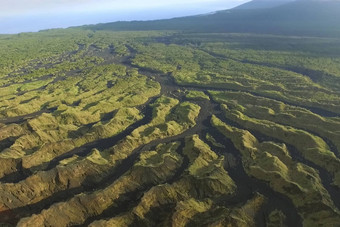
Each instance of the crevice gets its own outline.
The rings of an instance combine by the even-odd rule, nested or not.
[[[236,161],[236,165],[230,168],[227,168],[226,170],[237,185],[237,189],[236,194],[229,196],[219,198],[216,202],[217,205],[222,205],[228,208],[233,208],[238,206],[244,204],[254,196],[256,192],[260,193],[266,197],[266,203],[262,206],[260,210],[256,215],[256,226],[264,226],[266,225],[265,221],[263,217],[267,217],[272,210],[278,209],[283,211],[287,217],[286,222],[286,226],[302,226],[302,219],[298,214],[297,210],[294,205],[288,197],[271,189],[269,185],[265,182],[257,179],[253,177],[247,175],[243,167],[242,162],[242,158],[240,153],[235,147],[231,140],[224,137],[224,135],[217,131],[212,129],[209,133],[211,133],[218,142],[224,145],[227,149],[218,148],[218,153],[230,153],[235,157]]]
[[[259,142],[272,141],[276,143],[285,144],[287,147],[289,151],[293,161],[299,162],[304,164],[318,171],[321,181],[322,184],[328,192],[335,206],[339,209],[340,209],[340,203],[339,190],[336,186],[332,185],[332,177],[330,173],[322,167],[321,167],[306,159],[301,154],[294,145],[285,143],[284,141],[268,136],[258,131],[245,128],[239,124],[225,117],[224,116],[223,121],[232,126],[235,127],[249,131],[249,132],[257,138]]]

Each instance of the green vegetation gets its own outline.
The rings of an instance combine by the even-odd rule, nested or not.
[[[244,125],[246,128],[257,131],[273,138],[281,140],[286,143],[292,145],[301,153],[303,157],[312,162],[324,168],[328,171],[333,175],[333,183],[340,188],[339,179],[340,160],[330,150],[327,144],[319,137],[311,134],[305,131],[288,126],[281,125],[267,120],[260,120],[253,118],[251,118],[236,110],[229,110],[227,106],[223,105],[225,111],[226,117],[241,125]]]
[[[118,162],[123,160],[131,154],[138,147],[157,139],[168,136],[173,136],[179,134],[189,127],[193,126],[195,118],[199,112],[199,106],[189,103],[184,103],[178,104],[178,100],[173,99],[166,97],[162,97],[155,101],[153,110],[154,115],[151,122],[136,129],[111,149],[98,153],[98,151],[93,151],[89,157],[78,159],[74,158],[61,163],[63,165],[67,164],[65,168],[57,168],[47,171],[41,171],[36,173],[22,181],[16,184],[3,184],[4,190],[13,191],[17,188],[23,187],[28,189],[35,181],[35,191],[42,193],[32,199],[31,197],[35,195],[26,195],[25,191],[18,191],[16,195],[17,201],[13,203],[9,202],[6,198],[10,197],[11,193],[3,195],[5,203],[2,206],[4,210],[11,209],[42,200],[54,193],[67,189],[74,188],[86,184],[88,180],[93,183],[104,178],[118,165]],[[56,148],[49,153],[39,152],[34,153],[35,158],[31,159],[32,155],[27,158],[22,160],[28,160],[34,163],[50,158],[59,149]],[[51,183],[59,176],[64,176],[65,180],[54,185]],[[68,184],[73,171],[77,172],[74,176],[75,183]],[[57,144],[62,148],[70,148],[65,144]],[[177,115],[180,117],[177,121],[171,119]],[[165,130],[168,128],[174,127],[174,130]],[[145,156],[150,158],[150,162],[154,159],[149,156]],[[144,156],[142,156],[141,164],[143,162]],[[84,171],[89,171],[85,175]],[[87,179],[91,176],[93,179]],[[17,166],[10,166],[14,168]]]
[[[336,225],[340,220],[340,211],[334,205],[327,191],[322,185],[321,180],[316,170],[303,164],[293,161],[285,144],[279,144],[271,142],[264,142],[260,143],[249,131],[243,130],[227,125],[213,115],[212,124],[228,138],[233,142],[235,146],[242,154],[242,162],[244,167],[248,174],[262,180],[268,181],[271,187],[275,190],[286,195],[291,199],[303,218],[303,226],[320,225]]]
[[[269,227],[279,227],[284,226],[284,222],[286,218],[284,214],[280,211],[279,210],[275,210],[271,212],[268,218],[267,225]]]
[[[0,36],[0,226],[64,226],[79,225],[100,226],[243,226],[335,226],[340,222],[339,201],[340,177],[340,58],[339,38],[289,36],[258,34],[181,32],[175,31],[147,31],[117,32],[106,29],[113,24]],[[186,19],[188,27],[196,21],[229,17],[223,11],[213,15]],[[143,22],[131,22],[135,25]]]
[[[306,109],[290,105],[271,99],[255,96],[248,93],[236,92],[210,92],[216,101],[227,105],[228,108],[238,110],[247,115],[254,118],[271,121],[277,123],[305,130],[309,132],[314,133],[330,140],[337,148],[340,152],[340,133],[338,130],[340,126],[339,121],[335,118],[322,117]]]
[[[136,108],[148,101],[149,98],[159,94],[160,88],[159,84],[151,80],[144,76],[136,75],[129,75],[124,66],[112,66],[110,65],[106,67],[99,66],[92,69],[83,76],[76,80],[72,78],[73,81],[61,81],[54,84],[46,89],[33,93],[39,96],[26,103],[20,105],[22,97],[17,97],[20,100],[12,99],[9,104],[12,108],[5,108],[2,115],[9,116],[17,116],[17,114],[28,114],[40,110],[42,106],[47,105],[51,108],[58,107],[54,113],[46,113],[31,120],[28,120],[26,124],[22,126],[21,134],[15,131],[9,132],[6,128],[0,129],[8,131],[3,139],[15,136],[20,136],[11,146],[3,151],[0,155],[1,158],[22,158],[24,168],[30,168],[49,161],[58,156],[82,145],[101,139],[111,137],[121,132],[129,126],[142,118],[140,111]],[[111,88],[107,88],[106,84],[108,79],[114,84]],[[113,118],[104,119],[104,116],[114,112]]]
[[[144,144],[150,143],[155,140],[173,136],[180,134],[189,128],[195,126],[195,120],[198,115],[200,110],[200,106],[187,102],[179,103],[178,100],[167,97],[162,96],[155,101],[153,105],[153,118],[151,122],[136,129],[129,135],[122,140],[116,145],[109,150],[111,162],[115,163],[118,160],[122,160],[129,156],[135,149]]]
[[[195,135],[191,138],[186,138],[186,146],[184,149],[184,153],[188,156],[189,160],[192,164],[188,167],[189,174],[196,178],[204,180],[211,181],[208,185],[213,188],[209,189],[206,189],[202,187],[199,188],[199,194],[208,194],[212,196],[216,196],[220,194],[226,194],[234,191],[236,186],[233,181],[228,175],[228,173],[224,170],[223,165],[223,159],[220,155],[220,157],[211,150],[209,146],[199,139],[197,135]]]
[[[206,136],[207,141],[211,142],[213,145],[213,146],[221,148],[226,148],[224,145],[216,141],[216,140],[211,134],[207,133]]]
[[[186,138],[185,145],[183,152],[189,159],[189,166],[183,173],[179,179],[172,184],[163,184],[155,186],[145,193],[137,206],[132,209],[129,213],[125,215],[131,223],[136,223],[146,225],[154,225],[156,220],[163,215],[167,217],[163,224],[168,224],[171,222],[177,226],[184,226],[197,218],[196,214],[207,212],[213,209],[217,209],[213,205],[211,199],[216,198],[222,195],[234,193],[236,186],[228,174],[223,168],[221,164],[223,158],[218,156],[204,143],[196,135]],[[115,223],[120,219],[113,218],[106,222],[94,222],[94,226],[99,224],[107,225]],[[207,214],[210,218],[214,218],[217,214],[213,212]],[[168,209],[168,207],[174,207],[174,209]],[[193,186],[198,184],[198,188]]]
[[[243,227],[250,226],[256,226],[256,223],[254,221],[254,216],[265,202],[265,198],[260,194],[256,194],[244,204],[242,206],[231,209],[223,207],[216,207],[205,212],[197,215],[197,219],[190,223],[196,226],[229,226],[227,225]]]
[[[246,91],[296,104],[303,102],[305,106],[316,107],[322,108],[336,113],[340,113],[340,94],[312,80],[308,77],[290,70],[257,64],[246,63],[232,58],[223,57],[219,57],[206,51],[204,46],[210,43],[204,43],[203,48],[193,48],[188,45],[184,47],[180,45],[151,44],[144,46],[139,45],[135,49],[139,52],[133,62],[135,65],[164,73],[171,73],[179,85],[190,85],[200,87],[206,87],[220,89],[226,89]]]
[[[207,96],[204,92],[200,91],[195,91],[189,90],[186,95],[186,98],[196,100],[202,100],[207,99],[205,100],[210,100],[209,96]]]
[[[28,218],[22,219],[17,226],[43,225],[47,224],[52,226],[59,225],[67,226],[76,223],[80,224],[90,217],[99,214],[109,207],[116,204],[119,197],[126,193],[135,191],[146,185],[154,183],[161,183],[171,176],[176,169],[180,166],[182,159],[175,151],[179,144],[173,143],[174,144],[163,145],[159,145],[155,151],[146,152],[141,155],[141,160],[133,165],[130,170],[116,181],[104,189],[89,193],[85,193],[77,195],[68,201],[56,204],[41,213]],[[104,204],[99,201],[105,200]],[[85,208],[88,212],[83,212]]]

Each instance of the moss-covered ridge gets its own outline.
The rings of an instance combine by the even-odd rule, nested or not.
[[[338,154],[340,150],[340,131],[339,133],[340,122],[335,118],[321,116],[306,109],[286,104],[272,99],[256,96],[243,92],[233,92],[229,91],[221,92],[217,92],[211,91],[211,93],[216,102],[227,104],[228,108],[238,110],[250,117],[266,120],[293,127],[305,130],[314,134],[318,135],[331,141],[335,146]]]
[[[279,144],[272,142],[260,142],[248,131],[240,129],[227,125],[214,115],[211,121],[213,125],[229,139],[232,141],[235,146],[242,154],[242,163],[247,173],[252,176],[268,182],[271,188],[289,197],[297,208],[303,219],[303,226],[322,225],[336,225],[340,220],[340,212],[334,205],[327,191],[323,186],[318,173],[315,169],[301,163],[293,161],[285,144]]]
[[[231,110],[230,112],[228,108],[225,104],[224,107],[225,113],[228,118],[249,129],[255,130],[266,135],[282,141],[288,144],[292,145],[301,153],[303,157],[312,162],[322,167],[328,171],[333,175],[333,183],[339,187],[340,187],[339,177],[340,161],[329,148],[327,144],[319,137],[305,131],[288,126],[281,125],[267,120],[261,120],[249,117],[237,110]]]
[[[179,226],[186,226],[195,223],[200,223],[202,214],[210,224],[217,222],[223,223],[231,220],[239,226],[254,225],[254,214],[250,213],[242,209],[229,209],[215,205],[215,201],[220,197],[224,195],[232,195],[236,190],[236,186],[222,166],[223,157],[215,154],[203,141],[199,139],[198,135],[194,135],[186,138],[183,153],[188,159],[189,163],[182,175],[171,184],[162,184],[154,186],[143,195],[139,203],[128,212],[122,214],[105,221],[95,221],[89,226],[111,226],[120,224],[124,226],[137,225],[141,225],[152,226],[157,224]],[[264,201],[262,196],[253,207],[259,208]],[[233,217],[228,216],[233,212]],[[157,220],[163,220],[158,223]],[[214,212],[217,210],[221,212]]]
[[[89,217],[101,214],[105,210],[112,206],[115,206],[116,201],[121,198],[125,193],[134,192],[151,184],[158,184],[163,182],[174,174],[176,169],[181,165],[182,159],[176,152],[179,143],[174,143],[166,145],[159,145],[155,151],[147,151],[141,154],[141,160],[135,163],[131,169],[114,182],[103,189],[88,193],[84,193],[77,195],[73,198],[65,202],[58,203],[43,211],[41,213],[28,218],[22,219],[17,226],[26,226],[37,225],[42,226],[46,225],[59,226],[68,226],[72,224],[81,224]]]
[[[173,136],[183,133],[186,130],[192,127],[196,124],[195,119],[199,116],[200,106],[189,102],[185,102],[179,103],[179,101],[175,99],[163,96],[155,101],[151,106],[153,107],[153,117],[151,122],[136,129],[129,135],[108,151],[112,154],[110,157],[112,163],[125,158],[141,145],[147,144],[155,140]]]

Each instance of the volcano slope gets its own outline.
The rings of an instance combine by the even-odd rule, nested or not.
[[[233,226],[338,226],[340,218],[340,69],[339,40],[327,38],[308,38],[235,34],[197,34],[170,32],[120,32],[83,30],[74,28],[0,37],[0,226]]]

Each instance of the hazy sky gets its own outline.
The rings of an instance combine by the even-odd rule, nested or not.
[[[155,0],[0,0],[0,33],[14,33],[30,31],[35,31],[49,28],[64,27],[104,22],[108,22],[120,20],[143,20],[158,19],[205,13],[218,10],[231,8],[250,0],[169,0],[165,1]]]

